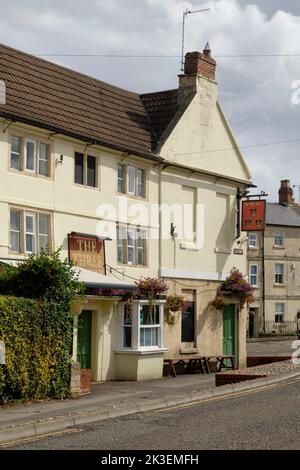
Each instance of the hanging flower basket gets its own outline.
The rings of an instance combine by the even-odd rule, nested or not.
[[[243,274],[238,270],[234,268],[229,275],[221,285],[218,290],[215,298],[211,303],[212,306],[218,310],[222,310],[225,306],[230,304],[232,298],[237,298],[240,302],[242,308],[247,302],[247,305],[251,304],[254,300],[253,293],[254,289],[244,278]]]
[[[164,312],[164,317],[165,321],[168,325],[173,326],[176,322],[178,319],[178,317],[177,313],[180,312],[184,311],[186,308],[188,303],[183,296],[178,295],[175,295],[171,296],[167,296],[166,301]]]
[[[148,278],[141,278],[134,283],[138,286],[135,294],[139,297],[145,298],[151,302],[158,298],[162,298],[167,291],[168,290],[168,286],[163,279],[161,279],[146,277]]]

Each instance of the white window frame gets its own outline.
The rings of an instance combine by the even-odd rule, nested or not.
[[[146,235],[147,235],[146,229],[142,229],[137,226],[129,225],[117,224],[116,228],[117,232],[117,260],[118,264],[132,266],[147,266],[147,239]],[[138,264],[138,253],[143,250],[144,256],[144,264]],[[118,253],[118,248],[122,246],[123,253],[123,261],[119,260]],[[129,261],[129,248],[133,249],[133,256],[134,260],[133,262]],[[128,234],[130,231],[132,233],[133,245],[129,245],[128,240]],[[125,234],[123,239],[119,237],[120,230]],[[139,246],[139,241],[141,237],[143,240],[143,247]],[[140,232],[140,236],[136,235]]]
[[[122,322],[122,347],[125,349],[130,349],[132,348],[133,338],[133,309],[132,304],[123,304],[124,309],[123,310],[121,314]],[[129,329],[130,327],[131,331],[131,345],[129,346],[125,346],[125,329]],[[126,324],[124,320],[125,318],[125,311],[126,307],[130,307],[131,309],[131,324],[127,323]]]
[[[126,165],[120,162],[118,162],[117,173],[117,189],[118,193],[121,193],[123,194],[127,191],[125,191],[126,173]],[[119,189],[119,183],[121,183],[121,192]],[[119,176],[119,169],[121,169],[121,176]]]
[[[275,303],[275,310],[274,323],[277,324],[282,324],[284,322],[285,310],[285,304],[280,302],[279,303]],[[277,310],[277,306],[279,305],[284,307],[283,308],[282,311],[278,312]],[[276,317],[278,316],[282,316],[282,320],[281,321],[277,321]]]
[[[38,144],[38,150],[37,157],[38,167],[37,172],[39,176],[47,178],[50,176],[49,156],[49,145],[42,141],[39,141]],[[40,163],[41,161],[46,163],[47,174],[45,175],[41,174],[40,171]],[[44,145],[46,148],[46,158],[41,158],[41,145]]]
[[[37,161],[37,140],[29,138],[25,138],[24,141],[24,171],[31,173],[36,173]],[[32,169],[28,168],[27,165],[28,158],[27,151],[27,143],[33,143],[34,145],[34,156],[33,160],[34,164],[34,168]]]
[[[163,342],[164,338],[164,310],[165,300],[157,300],[156,303],[159,309],[159,324],[147,325],[142,325],[140,321],[140,314],[141,310],[144,305],[149,305],[149,300],[132,300],[132,339],[131,348],[127,347],[124,347],[124,311],[125,303],[121,302],[118,307],[119,309],[119,316],[120,320],[119,325],[119,349],[126,351],[130,350],[132,351],[149,352],[156,351],[165,350]],[[141,346],[141,329],[157,329],[157,344],[149,346]]]
[[[24,214],[24,250],[26,254],[36,254],[37,252],[37,218],[36,213],[27,211],[25,211]],[[28,251],[27,248],[26,239],[27,241],[27,235],[32,237],[33,241],[33,251]],[[31,218],[33,222],[32,224],[33,226],[33,231],[31,232],[27,231],[27,218]]]
[[[284,234],[285,233],[279,232],[273,234],[273,246],[276,248],[284,248],[285,239]],[[282,243],[277,244],[276,239],[281,239]]]
[[[21,171],[22,165],[22,137],[21,137],[18,135],[12,134],[10,137],[10,169],[14,171]],[[15,155],[17,155],[19,160],[19,166],[18,168],[14,168],[12,165],[12,154]],[[19,152],[16,152],[12,150],[12,140],[14,139],[18,139],[19,147]]]
[[[20,221],[20,230],[19,234],[20,246],[20,251],[18,252],[12,250],[10,242],[10,249],[11,253],[16,253],[21,255],[25,255],[36,254],[41,252],[40,236],[46,236],[46,234],[40,233],[39,226],[39,219],[41,215],[47,216],[48,226],[48,235],[47,233],[48,241],[48,251],[51,251],[52,240],[51,219],[51,213],[42,211],[34,211],[26,209],[25,210],[17,207],[11,206],[9,209],[11,215],[11,211],[19,213]],[[34,242],[34,251],[28,251],[26,248],[26,235],[33,236]],[[27,217],[33,217],[33,232],[27,231],[26,223]],[[9,228],[9,233],[19,233],[15,230],[11,229],[11,225]],[[10,221],[10,214],[9,219]],[[11,243],[11,237],[10,240]]]
[[[251,249],[256,249],[258,244],[258,240],[257,233],[253,232],[249,232],[248,247]],[[254,244],[252,244],[250,243],[254,241]]]
[[[283,263],[275,263],[275,284],[278,285],[284,285],[285,268]],[[282,272],[280,269],[280,272],[277,272],[277,268],[278,266],[282,266]],[[278,282],[278,280],[277,276],[282,276],[282,282]]]
[[[133,197],[136,197],[144,199],[146,198],[146,182],[147,174],[146,169],[136,165],[129,163],[125,164],[120,161],[119,160],[117,168],[117,192],[120,194],[127,194]],[[130,174],[133,179],[133,188],[130,188]],[[122,166],[122,177],[119,176],[119,167]],[[119,182],[122,181],[122,192],[119,191]],[[140,187],[142,187],[144,191],[140,191]]]
[[[44,139],[24,136],[14,132],[10,134],[10,162],[9,169],[12,171],[24,173],[39,176],[37,177],[47,178],[51,178],[51,148],[50,144]],[[28,168],[28,162],[27,143],[34,143],[34,150],[33,169]],[[19,139],[19,143],[20,147],[19,152],[12,151],[12,140],[15,138]],[[40,172],[40,160],[46,161],[47,175],[42,175]],[[12,168],[12,155],[18,155],[19,159],[19,168]],[[46,148],[46,159],[40,159],[40,146],[45,144]]]
[[[37,221],[38,225],[36,231],[36,232],[38,239],[38,251],[40,252],[42,251],[41,244],[41,237],[46,238],[47,238],[47,242],[48,250],[49,252],[50,244],[50,223],[49,225],[50,218],[48,213],[40,212],[37,215]],[[45,216],[47,219],[47,234],[41,232],[40,229],[40,220],[41,216]]]
[[[21,210],[12,208],[13,209],[10,209],[10,249],[12,253],[20,253],[22,249],[22,238],[21,240],[22,234],[22,212]],[[19,218],[19,230],[12,229],[11,224],[11,213],[14,212],[18,214]],[[11,244],[11,233],[16,233],[18,234],[19,242],[19,251],[13,250]]]
[[[256,263],[250,263],[249,266],[249,281],[251,286],[254,287],[258,287],[258,271],[259,273],[258,264]],[[256,268],[256,272],[254,275],[251,271],[252,267],[254,267]],[[252,283],[251,278],[254,277],[256,278],[256,284]]]

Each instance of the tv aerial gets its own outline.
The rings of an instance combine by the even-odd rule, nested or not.
[[[207,9],[201,9],[192,11],[188,9],[187,9],[183,12],[182,31],[182,42],[181,61],[181,70],[184,71],[184,51],[185,33],[185,22],[188,15],[202,12],[206,12],[212,10],[209,8],[205,8]]]

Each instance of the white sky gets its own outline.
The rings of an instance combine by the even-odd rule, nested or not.
[[[259,54],[299,54],[299,57],[216,57],[220,100],[248,164],[258,189],[268,191],[271,200],[276,200],[280,179],[290,179],[292,184],[300,185],[300,133],[298,129],[300,114],[300,105],[292,104],[292,83],[300,78],[300,2],[293,0],[210,0],[206,1],[196,0],[63,0],[0,0],[0,42],[31,53],[60,54],[99,54],[174,55],[179,57],[151,58],[52,57],[46,58],[100,79],[137,92],[144,92],[176,88],[178,84],[177,76],[180,71],[181,30],[182,12],[186,9],[212,8],[210,12],[190,15],[186,23],[186,51],[202,50],[206,42],[210,43],[213,56]],[[299,142],[288,143],[256,147],[249,147],[256,144],[299,139]]]

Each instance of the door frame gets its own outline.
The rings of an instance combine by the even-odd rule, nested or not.
[[[234,305],[234,317],[235,321],[234,336],[235,334],[234,343],[235,352],[234,354],[235,358],[234,363],[236,368],[240,367],[239,366],[239,317],[240,305],[238,301],[233,301],[228,305]],[[222,318],[222,354],[224,354],[224,315]],[[222,313],[223,315],[223,311],[222,309]]]

